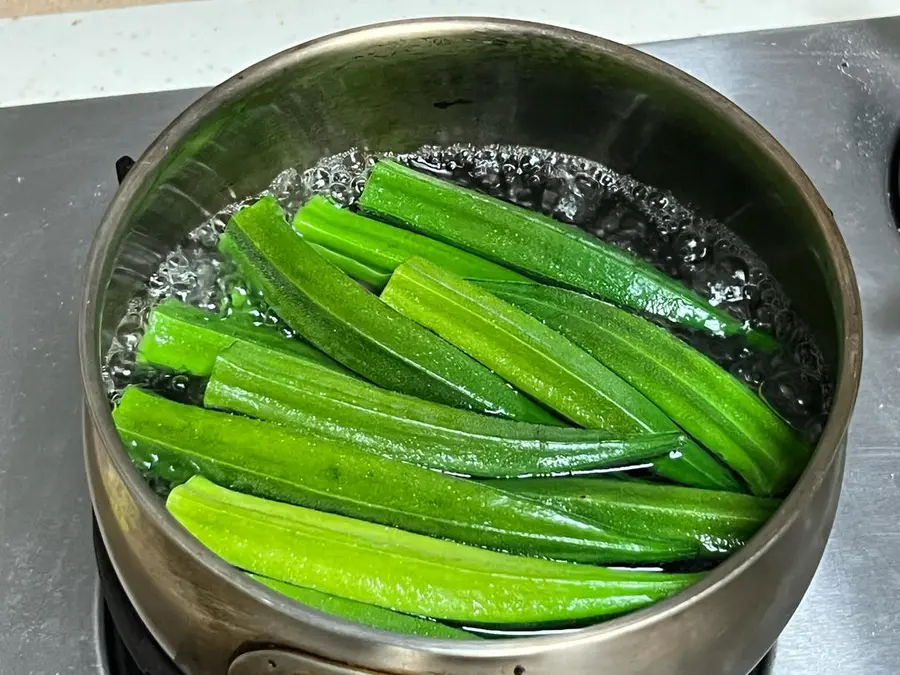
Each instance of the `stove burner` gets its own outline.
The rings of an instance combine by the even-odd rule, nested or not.
[[[156,675],[137,665],[114,626],[104,599],[102,623],[103,628],[102,637],[106,660],[105,664],[109,675]]]
[[[748,675],[768,675],[771,673],[774,666],[775,648],[774,646],[766,655],[763,659]]]
[[[126,155],[121,157],[116,161],[115,166],[116,174],[118,183],[121,184],[128,172],[133,168],[135,161],[129,156]]]
[[[126,594],[116,574],[101,537],[96,521],[93,528],[94,547],[98,568],[103,603],[103,641],[110,675],[184,675],[157,643],[141,620]]]

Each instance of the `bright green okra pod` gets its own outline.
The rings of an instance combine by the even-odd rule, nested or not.
[[[451,183],[409,168],[392,160],[384,159],[376,163],[358,202],[363,211],[442,241],[539,279],[552,281],[593,294],[625,307],[659,316],[716,335],[746,334],[751,342],[765,348],[775,347],[773,339],[766,334],[750,330],[741,322],[683,285],[633,255],[579,229],[530,210]]]
[[[280,425],[174,402],[129,386],[112,416],[129,454],[138,467],[178,484],[197,472],[219,484],[243,492],[380,523],[420,533],[523,554],[593,562],[630,562],[681,558],[684,553],[666,544],[620,537],[536,502],[495,489],[483,482],[465,480],[381,456],[333,440],[293,432]]]
[[[249,574],[257,581],[284,595],[318,610],[372,627],[399,633],[427,637],[457,639],[477,639],[477,636],[472,633],[424,618],[408,615],[373,605],[352,600],[253,574]]]
[[[376,287],[385,285],[396,266],[415,256],[425,258],[467,279],[526,281],[526,277],[485,259],[431,238],[359,215],[345,208],[340,208],[323,196],[314,196],[299,210],[292,223],[308,242],[320,246],[357,264],[384,273],[383,280],[370,274],[365,279],[351,262],[336,263],[350,275],[365,281]]]
[[[542,214],[451,183],[410,168],[387,158],[376,163],[358,202],[363,211],[434,238],[542,280],[549,280],[596,295],[624,307],[652,314],[716,335],[747,335],[751,343],[770,349],[776,345],[769,335],[748,329],[743,323],[644,261],[573,226],[562,223]]]
[[[629,384],[571,341],[531,316],[482,289],[420,258],[413,258],[397,268],[381,296],[383,301],[459,347],[520,389],[578,425],[614,433],[668,432],[679,429],[665,413]],[[689,443],[681,451],[681,458],[668,464],[675,479],[695,486],[739,490],[740,486],[730,473],[699,446]]]
[[[771,516],[781,504],[780,500],[727,492],[598,477],[594,478],[555,478],[507,480],[494,483],[497,487],[532,498],[627,536],[650,537],[671,542],[680,546],[693,546],[697,557],[720,557],[741,548]]]
[[[506,382],[451,345],[389,308],[336,267],[321,257],[287,223],[282,210],[273,197],[266,197],[233,215],[220,241],[220,250],[231,256],[247,280],[293,330],[340,363],[379,385],[428,400],[527,421],[552,424],[557,423],[553,416],[509,386]]]
[[[205,391],[204,404],[208,407],[233,411],[291,426],[305,433],[334,438],[372,452],[433,469],[472,476],[496,478],[574,472],[633,465],[682,449],[686,438],[680,433],[644,434],[614,438],[607,433],[593,430],[530,424],[470,412],[410,397],[331,371],[320,365],[261,348],[239,345],[220,355]]]
[[[641,392],[687,432],[743,477],[754,494],[768,496],[780,494],[789,489],[805,466],[812,451],[771,408],[736,378],[706,356],[660,327],[640,317],[583,294],[538,284],[492,283],[483,287],[532,315],[577,344]]]
[[[379,290],[386,284],[390,277],[390,272],[379,269],[362,262],[358,259],[350,257],[339,252],[308,241],[313,249],[323,258],[353,278],[366,283],[374,289]]]
[[[217,356],[226,349],[236,344],[257,344],[273,350],[318,362],[331,368],[347,372],[342,366],[317,349],[299,340],[286,337],[272,326],[254,324],[244,317],[225,317],[188,305],[171,297],[151,310],[146,330],[137,348],[137,362],[203,377],[210,375]]]
[[[700,575],[613,569],[510,555],[407,532],[398,529],[233,492],[198,476],[171,491],[166,504],[170,513],[203,544],[235,567],[274,579],[396,611],[471,625],[538,625],[572,621],[593,620],[641,608],[680,591],[700,579]]]

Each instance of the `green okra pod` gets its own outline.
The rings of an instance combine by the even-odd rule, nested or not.
[[[306,240],[369,269],[377,270],[383,274],[383,279],[370,274],[365,279],[352,263],[337,264],[349,274],[373,285],[383,287],[396,266],[415,256],[427,259],[467,279],[492,280],[527,280],[524,276],[487,260],[434,239],[356,214],[348,209],[338,207],[323,196],[313,196],[297,213],[292,224]]]
[[[789,489],[805,466],[812,451],[769,406],[736,378],[702,353],[655,324],[591,297],[567,290],[536,284],[501,283],[485,285],[488,290],[532,315],[577,344],[645,395],[682,428],[740,475],[754,494],[768,496],[780,494]]]
[[[208,407],[229,410],[295,427],[301,432],[338,439],[377,454],[400,459],[416,465],[464,475],[495,478],[566,473],[634,465],[682,449],[686,438],[677,430],[656,434],[638,434],[614,437],[603,431],[530,424],[479,414],[417,399],[338,373],[317,364],[261,348],[239,344],[220,355],[205,391],[204,404]]]
[[[427,619],[397,612],[374,605],[360,602],[302,587],[254,574],[249,575],[257,581],[282,594],[318,610],[372,627],[395,632],[423,637],[458,639],[477,639],[477,636],[472,633]]]
[[[230,255],[251,285],[262,292],[267,302],[293,330],[340,363],[381,386],[445,404],[538,423],[557,423],[549,413],[512,388],[500,378],[454,347],[386,306],[344,273],[321,257],[287,224],[282,210],[273,197],[266,197],[233,215],[220,241],[220,250]]]
[[[461,479],[374,454],[330,439],[296,433],[280,425],[177,403],[132,387],[127,389],[114,413],[114,420],[125,447],[138,467],[177,484],[198,473],[219,484],[254,495],[377,522],[415,532],[523,554],[593,562],[631,562],[681,558],[683,553],[666,544],[612,535],[595,526],[530,500],[495,489],[483,482]]]
[[[376,289],[381,289],[386,284],[390,277],[390,272],[379,269],[344,254],[309,241],[311,247],[323,258],[353,278],[366,283]]]
[[[470,625],[539,625],[559,622],[593,620],[641,608],[680,591],[700,579],[701,575],[615,569],[510,555],[407,532],[398,529],[233,492],[197,476],[172,490],[167,500],[168,511],[203,544],[235,567],[274,579],[397,611]]]
[[[253,323],[245,317],[223,317],[208,311],[188,305],[174,298],[170,298],[151,309],[147,327],[137,349],[137,362],[149,364],[202,377],[210,374],[217,356],[226,349],[236,344],[257,344],[273,350],[312,360],[329,367],[347,372],[344,368],[319,350],[297,339],[285,337],[276,327]]]
[[[502,489],[530,497],[624,535],[657,538],[682,546],[693,546],[697,557],[718,557],[732,552],[743,546],[772,515],[781,503],[778,499],[756,497],[749,495],[671,485],[604,478],[575,478],[523,479],[499,481],[495,484]]]
[[[397,268],[381,296],[383,301],[457,346],[522,390],[578,425],[614,433],[665,432],[677,430],[677,426],[663,411],[627,382],[575,344],[537,319],[479,287],[419,258],[413,258]],[[697,486],[735,490],[741,487],[729,472],[699,446],[689,443],[681,449],[676,470],[677,479]]]
[[[751,330],[737,319],[642,260],[579,229],[530,210],[451,183],[412,169],[388,159],[376,163],[358,202],[363,211],[455,246],[538,279],[551,281],[596,295],[621,306],[648,313],[716,335],[747,334],[750,341],[762,347],[774,348],[774,340],[766,334]]]

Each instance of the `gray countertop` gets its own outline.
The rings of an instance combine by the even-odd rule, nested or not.
[[[122,154],[139,154],[156,133],[200,93],[184,91],[0,110],[0,444],[0,675],[99,673],[96,628],[96,575],[91,544],[90,506],[82,468],[80,391],[75,344],[82,261],[103,211],[116,187],[113,163]],[[834,212],[854,260],[862,295],[865,326],[864,378],[850,435],[844,490],[832,539],[809,593],[777,645],[774,675],[895,675],[900,672],[900,641],[897,634],[900,590],[900,420],[900,239],[891,218],[888,192],[889,170],[900,114],[900,20],[888,19],[805,29],[717,37],[650,45],[645,50],[682,68],[724,93],[766,126],[802,164]]]
[[[900,238],[892,220],[888,191],[889,169],[900,120],[900,20],[893,19],[808,29],[703,39],[652,46],[648,51],[684,69],[725,94],[766,126],[806,170],[834,213],[853,260],[862,296],[864,323],[864,357],[863,382],[849,436],[847,467],[836,524],[824,560],[804,601],[777,645],[774,675],[838,674],[843,675],[895,675],[900,672],[900,643],[897,620],[900,615],[900,369]]]

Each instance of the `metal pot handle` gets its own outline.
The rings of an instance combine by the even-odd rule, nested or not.
[[[361,670],[345,665],[323,660],[311,655],[285,649],[263,649],[243,653],[232,661],[228,671],[228,675],[378,675],[370,670]]]

